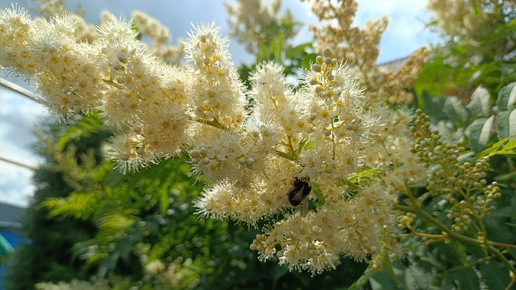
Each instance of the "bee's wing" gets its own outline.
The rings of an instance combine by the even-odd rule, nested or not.
[[[288,193],[288,198],[290,202],[293,206],[295,206],[299,205],[304,198],[305,197],[303,194],[303,188],[305,187],[294,187],[290,189]]]
[[[305,199],[302,206],[302,213],[301,213],[304,218],[308,213],[309,211],[309,203],[307,199]]]

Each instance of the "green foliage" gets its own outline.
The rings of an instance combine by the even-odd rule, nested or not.
[[[24,223],[23,232],[25,240],[15,251],[8,261],[8,272],[6,276],[6,289],[34,289],[34,284],[41,281],[56,282],[74,279],[87,280],[94,272],[85,262],[75,257],[70,249],[75,243],[91,238],[97,231],[92,223],[62,216],[58,217],[49,216],[48,210],[38,205],[48,198],[59,198],[66,197],[74,189],[67,183],[65,174],[56,169],[57,164],[56,155],[46,155],[48,163],[39,167],[33,178],[36,188],[34,196],[24,215]],[[88,148],[98,148],[107,132],[100,132],[83,134],[79,145],[77,139],[71,139],[66,147],[72,146],[76,149],[75,154],[80,155],[86,152]],[[48,120],[42,127],[43,134],[51,135],[67,129],[62,125],[52,125],[56,120]],[[49,153],[48,142],[43,140],[38,147],[42,153]],[[73,124],[76,120],[68,120]],[[93,156],[100,160],[101,156]],[[58,138],[54,138],[56,143]]]
[[[66,145],[70,143],[71,140],[77,141],[84,137],[89,137],[94,134],[100,133],[103,129],[102,123],[100,122],[101,118],[98,112],[92,112],[88,117],[82,118],[78,118],[74,126],[67,126],[64,133],[60,136],[59,141],[56,145],[56,149],[59,151],[63,151]]]
[[[427,92],[421,93],[415,106],[420,108],[431,117],[432,129],[439,131],[439,135],[448,142],[468,141],[470,151],[457,159],[462,162],[466,161],[473,162],[487,156],[491,157],[491,167],[487,180],[488,184],[495,179],[501,188],[501,197],[490,202],[493,210],[488,212],[478,225],[459,232],[459,237],[452,231],[448,232],[449,238],[442,235],[444,230],[448,231],[452,223],[448,215],[453,213],[452,203],[441,195],[425,196],[425,189],[414,188],[413,192],[421,192],[424,202],[420,211],[414,211],[418,217],[412,224],[411,232],[421,234],[401,239],[402,248],[409,249],[404,259],[394,262],[392,266],[397,277],[403,285],[396,284],[393,288],[424,289],[480,289],[485,285],[490,289],[502,289],[512,284],[510,263],[516,259],[512,244],[516,237],[516,230],[513,225],[514,197],[514,160],[512,156],[516,154],[514,136],[515,125],[511,122],[509,117],[514,109],[515,95],[513,91],[514,82],[502,88],[495,99],[484,87],[477,88],[471,95],[470,101],[466,104],[457,97],[449,96],[435,96]],[[379,273],[379,278],[374,277],[370,285],[388,285],[393,283],[394,279],[389,279],[388,275]],[[491,241],[492,246],[486,247],[478,245],[484,234]],[[499,252],[492,247],[497,246],[502,248]],[[445,237],[439,240],[435,237]]]
[[[282,64],[285,69],[284,74],[293,76],[300,75],[301,71],[310,69],[310,65],[316,61],[317,54],[312,51],[312,44],[310,43],[301,44],[297,46],[287,48],[285,52],[281,49],[281,41],[278,43],[272,42],[269,47],[262,47],[259,54],[258,54],[254,65],[250,66],[243,64],[238,68],[240,78],[246,86],[250,89],[250,85],[249,78],[252,72],[255,70],[256,66],[263,62],[272,61]],[[252,105],[252,100],[250,102]]]
[[[496,100],[496,106],[486,89],[482,87],[477,88],[473,93],[469,104],[466,104],[456,97],[452,96],[445,96],[437,97],[425,92],[415,105],[420,108],[428,115],[432,116],[432,124],[441,134],[441,136],[445,136],[451,141],[467,139],[474,152],[478,153],[492,145],[497,139],[502,139],[516,135],[516,110],[515,106],[516,96],[515,83],[512,83],[501,89]]]
[[[414,86],[416,93],[421,96],[425,91],[435,95],[454,95],[460,98],[468,99],[475,88],[481,85],[487,89],[491,95],[499,91],[503,87],[516,80],[516,62],[514,56],[514,49],[516,49],[516,22],[514,10],[510,8],[513,1],[500,1],[496,2],[484,1],[470,1],[465,3],[466,6],[470,5],[479,19],[483,18],[485,29],[480,29],[464,35],[443,35],[443,43],[433,49],[432,55],[423,67],[417,82]],[[438,19],[429,24],[430,29],[438,27],[438,22],[443,20]],[[458,25],[458,23],[451,23],[448,25]],[[502,9],[505,5],[506,9]]]

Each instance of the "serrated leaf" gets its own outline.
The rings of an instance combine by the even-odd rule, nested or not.
[[[385,270],[382,269],[382,270],[372,277],[369,278],[369,282],[372,289],[374,290],[379,289],[377,290],[384,289],[407,289],[400,285],[394,280],[393,280],[391,276],[387,274]]]
[[[515,136],[516,134],[516,109],[514,109],[510,114],[509,119],[508,117],[509,131],[509,136]]]
[[[510,136],[509,133],[509,117],[511,112],[509,111],[500,111],[496,116],[496,133],[499,140],[504,139]]]
[[[515,108],[516,100],[516,83],[512,83],[506,86],[501,89],[498,95],[497,102],[497,106],[498,106],[500,110],[511,110]]]
[[[489,92],[483,87],[479,87],[472,93],[471,100],[467,107],[470,111],[472,115],[478,118],[489,117],[491,113],[490,98]]]
[[[475,152],[479,152],[486,148],[488,142],[490,138],[494,120],[494,116],[489,117],[488,119],[484,118],[475,120],[468,128],[468,135],[471,147]]]
[[[424,113],[432,117],[433,120],[447,120],[448,118],[446,114],[443,109],[446,99],[445,97],[437,97],[426,91],[423,92],[421,97],[418,97],[418,106],[422,109]]]
[[[516,135],[516,109],[511,110],[513,111],[503,111],[499,112],[496,116],[497,134],[498,138],[501,139]]]
[[[451,120],[459,127],[463,127],[467,126],[469,117],[469,112],[465,104],[455,97],[447,97],[443,108],[446,113]]]
[[[516,237],[516,232],[512,231],[510,227],[505,224],[507,216],[500,211],[498,212],[490,212],[484,217],[484,221],[489,239],[497,242],[506,243],[512,243]]]
[[[473,269],[469,267],[470,268],[464,268],[456,270],[452,272],[445,273],[443,276],[443,282],[442,289],[457,289],[480,290],[479,277]]]
[[[445,244],[445,248],[446,248],[448,254],[447,256],[455,261],[456,261],[462,264],[462,265],[466,265],[467,263],[467,257],[465,248],[463,244],[456,240],[451,240],[451,242]]]
[[[511,280],[508,269],[500,262],[495,260],[493,261],[487,261],[479,265],[478,270],[479,270],[484,282],[488,287],[488,289],[505,289],[509,284]]]
[[[402,263],[404,264],[398,262],[393,265],[395,271],[400,280],[405,284],[408,289],[429,289],[433,275],[431,267],[427,264],[419,261],[411,261],[408,263]]]

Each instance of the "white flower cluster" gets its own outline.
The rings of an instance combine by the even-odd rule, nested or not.
[[[185,45],[189,65],[177,68],[160,61],[138,40],[130,25],[111,16],[104,20],[98,30],[98,37],[91,44],[75,40],[73,18],[66,15],[49,21],[38,19],[32,20],[23,9],[5,9],[0,11],[0,64],[14,73],[32,78],[52,110],[62,114],[93,109],[102,111],[117,134],[112,146],[121,165],[130,167],[144,165],[187,149],[194,172],[203,175],[211,182],[196,205],[202,216],[234,219],[255,226],[259,220],[268,222],[263,235],[258,236],[250,247],[259,251],[261,259],[277,258],[291,269],[301,269],[317,273],[335,266],[343,254],[363,261],[377,254],[382,244],[395,248],[396,213],[391,206],[397,190],[414,182],[424,171],[410,151],[407,127],[409,120],[407,113],[390,113],[381,105],[370,106],[349,69],[332,56],[331,50],[324,50],[303,79],[299,90],[294,91],[284,75],[282,66],[272,63],[261,64],[251,78],[253,90],[246,92],[227,51],[227,42],[213,25],[196,27]],[[245,94],[253,100],[253,110],[246,110],[244,99]]]

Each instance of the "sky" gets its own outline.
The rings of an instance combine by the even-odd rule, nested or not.
[[[187,33],[192,28],[192,24],[207,24],[212,22],[221,27],[221,33],[226,36],[229,31],[226,19],[227,15],[222,0],[109,0],[67,0],[67,8],[73,11],[79,2],[86,13],[86,20],[90,23],[97,23],[100,12],[105,9],[117,16],[125,16],[128,20],[133,10],[140,10],[159,20],[163,24],[169,28],[175,44],[180,38],[187,38]],[[378,62],[384,62],[408,56],[420,47],[437,41],[437,36],[424,29],[424,21],[429,19],[425,9],[426,1],[400,0],[358,0],[359,7],[355,19],[355,25],[363,27],[365,21],[388,15],[390,20],[389,25],[381,40]],[[37,166],[44,161],[34,153],[32,147],[37,140],[33,133],[35,125],[48,114],[44,107],[0,86],[0,157],[5,158],[31,166]],[[35,189],[31,182],[32,170],[0,161],[0,202],[23,206],[27,205]],[[317,24],[317,18],[311,14],[308,4],[295,0],[282,0],[282,9],[290,8],[295,19],[305,24],[294,41],[296,45],[310,41],[311,37],[306,24]],[[242,46],[232,40],[229,47],[232,58],[236,64],[252,64],[255,58],[246,52]],[[31,0],[0,0],[0,9],[10,8],[12,2],[28,9],[34,5]],[[17,84],[27,87],[21,81]],[[236,1],[228,0],[230,4]]]

